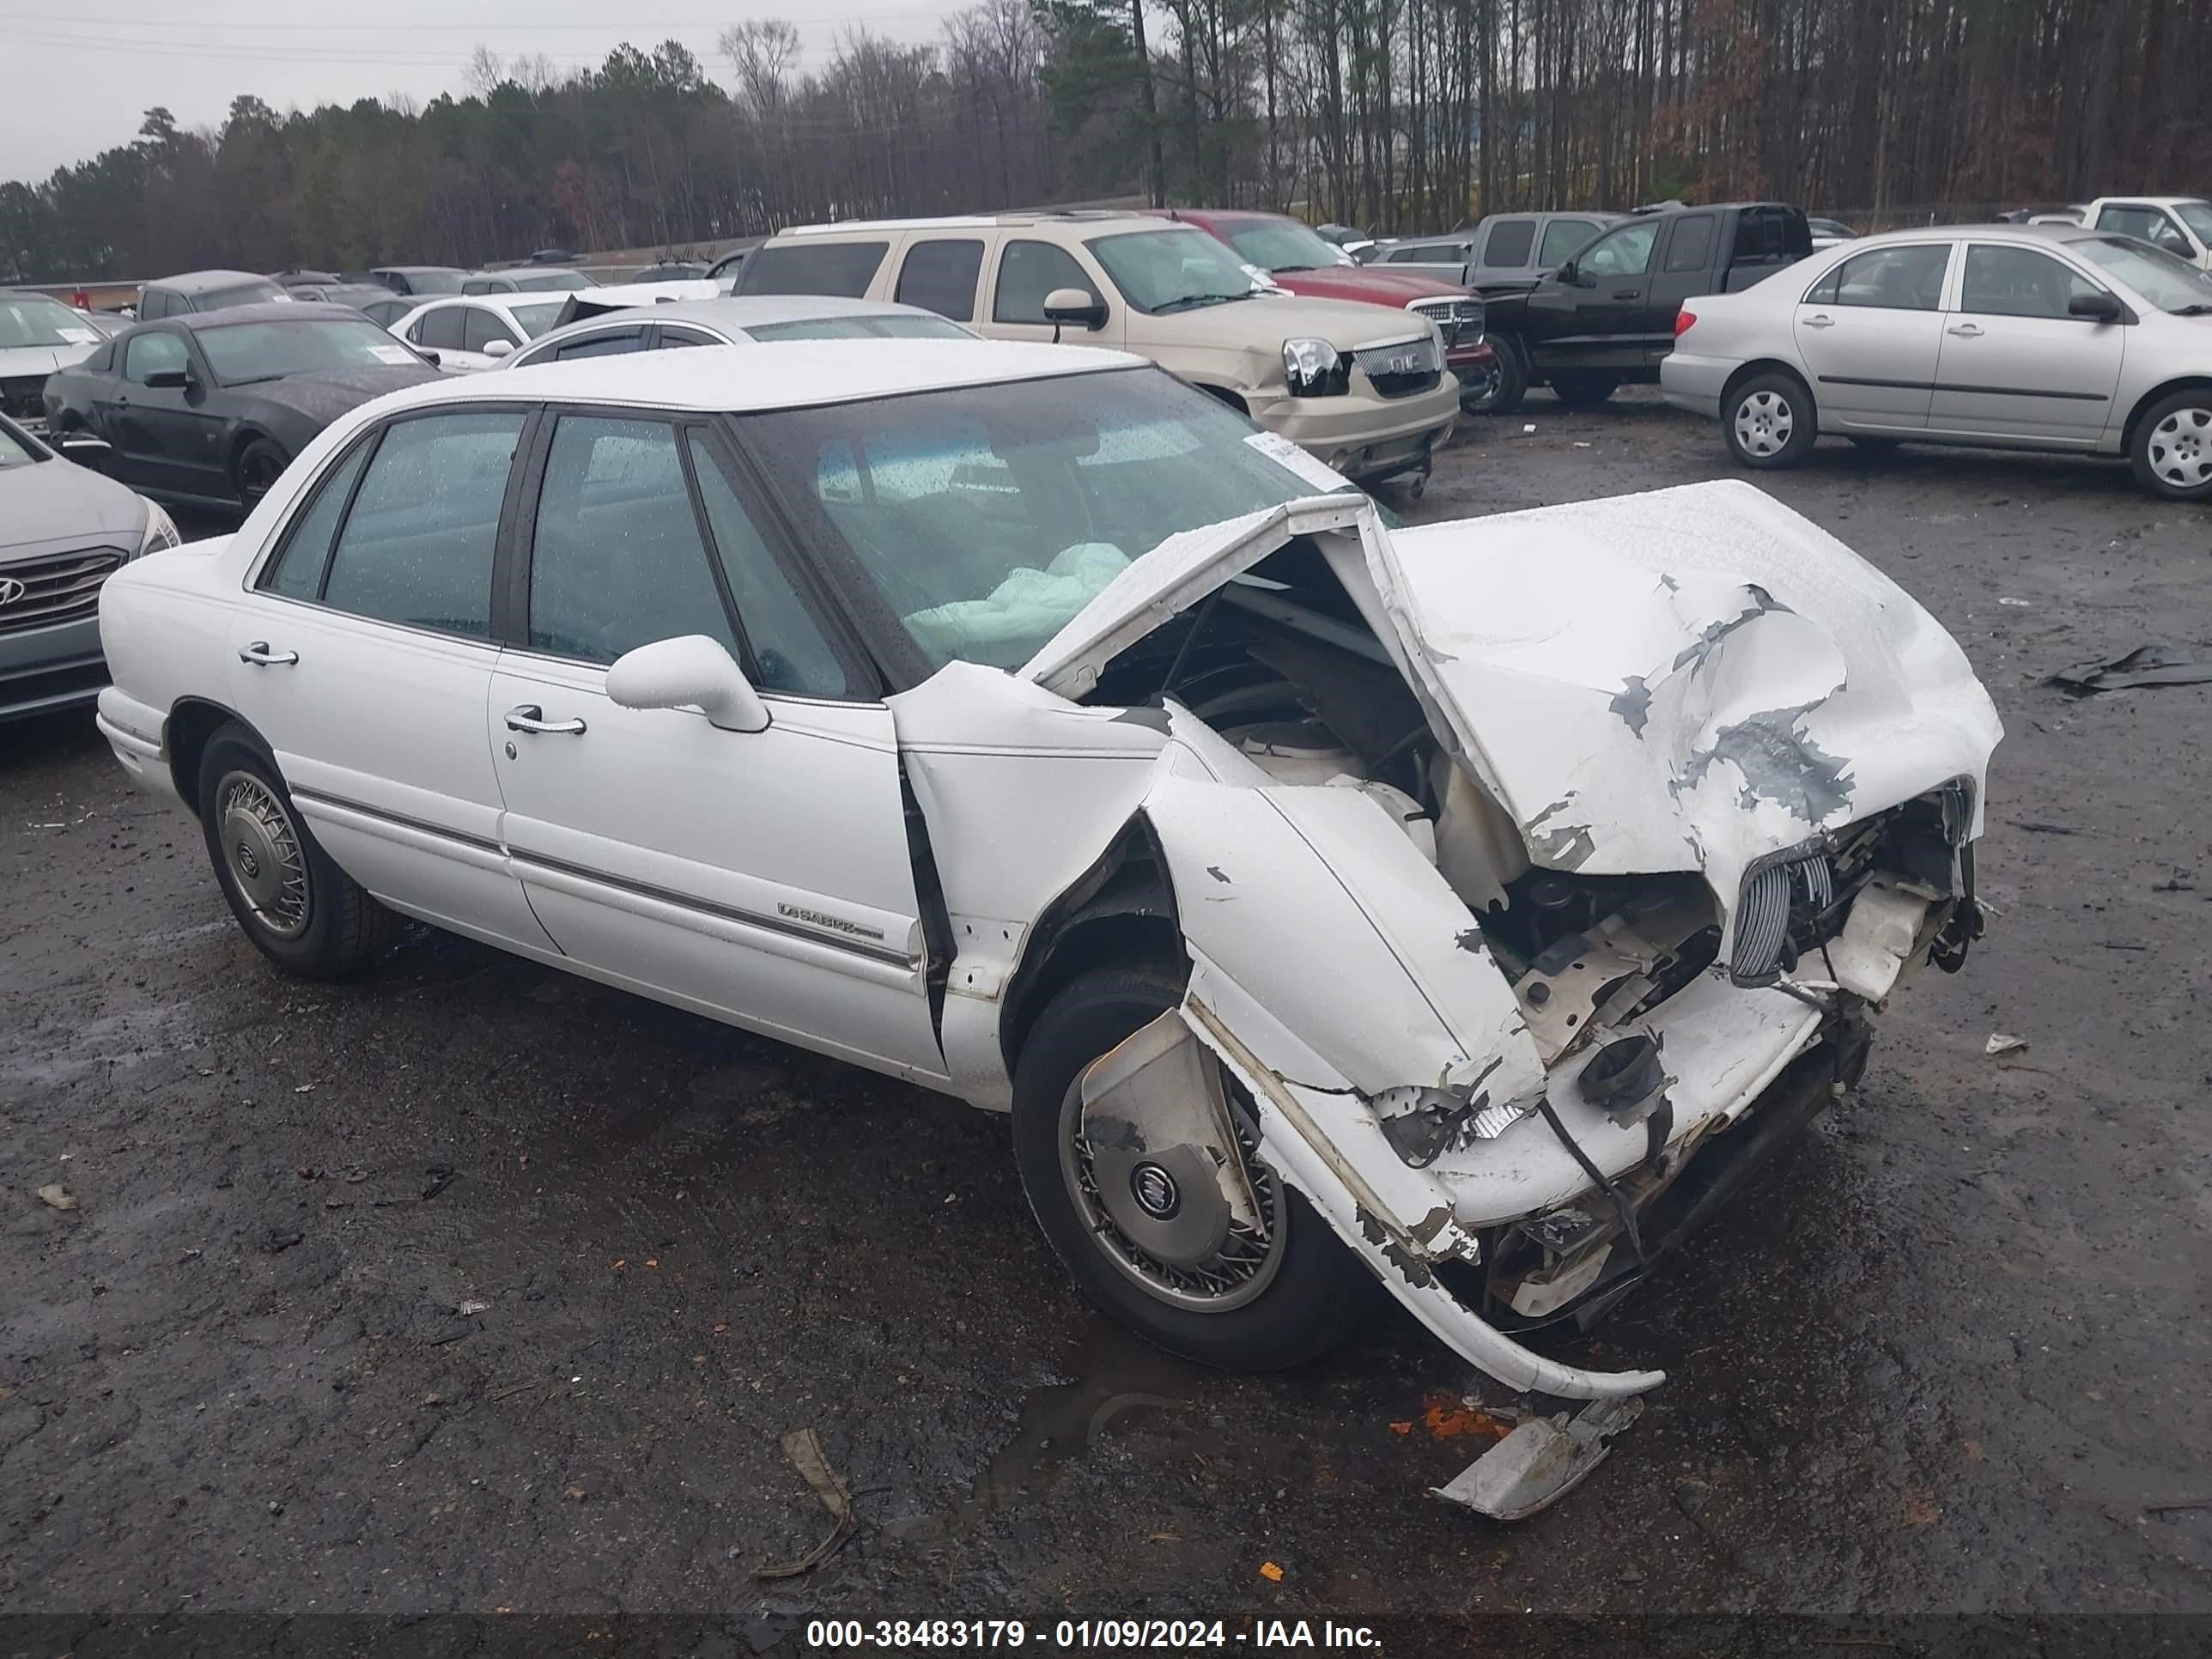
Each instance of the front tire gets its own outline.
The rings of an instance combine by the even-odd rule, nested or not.
[[[2138,421],[2131,446],[2131,459],[2136,480],[2150,491],[2172,499],[2197,501],[2212,499],[2212,387],[2193,387],[2175,393],[2157,403]]]
[[[1754,470],[1773,470],[1796,465],[1812,450],[1817,434],[1815,412],[1810,392],[1794,377],[1770,372],[1753,376],[1730,391],[1723,412],[1723,426],[1727,448],[1739,465]]]
[[[1528,387],[1526,373],[1516,346],[1510,338],[1494,337],[1491,340],[1497,364],[1486,383],[1466,390],[1462,398],[1462,410],[1469,414],[1497,416],[1511,414],[1521,407]]]
[[[331,861],[302,822],[272,759],[241,723],[231,722],[211,736],[202,756],[197,796],[205,844],[226,899],[247,938],[277,967],[296,976],[314,980],[338,979],[361,970],[385,948],[395,931],[395,918]]]
[[[1155,968],[1122,967],[1092,970],[1061,990],[1031,1026],[1015,1070],[1012,1127],[1018,1171],[1041,1228],[1090,1301],[1149,1341],[1185,1358],[1229,1370],[1276,1370],[1311,1360],[1356,1333],[1376,1303],[1377,1288],[1368,1273],[1300,1195],[1255,1158],[1256,1135],[1242,1121],[1238,1133],[1267,1237],[1236,1231],[1207,1261],[1177,1267],[1150,1257],[1096,1192],[1097,1171],[1081,1139],[1079,1079],[1091,1064],[1182,1000],[1175,978]]]

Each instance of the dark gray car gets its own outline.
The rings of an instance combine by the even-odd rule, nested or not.
[[[98,629],[97,610],[100,586],[112,572],[142,554],[178,544],[179,535],[167,512],[126,487],[74,463],[4,417],[0,417],[0,721],[91,703],[107,680]]]

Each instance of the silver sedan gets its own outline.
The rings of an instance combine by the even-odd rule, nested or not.
[[[1820,252],[1742,292],[1686,301],[1675,322],[1675,347],[1661,368],[1667,402],[1719,420],[1731,454],[1754,470],[1802,461],[1820,433],[1881,447],[1907,441],[2127,456],[2145,488],[2175,499],[2212,500],[2212,276],[2133,238],[2067,225],[1987,225],[1921,229],[1860,239]]]

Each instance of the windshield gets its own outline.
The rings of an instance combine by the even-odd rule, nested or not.
[[[972,338],[969,330],[936,316],[852,315],[747,325],[742,331],[757,342],[839,339],[866,337],[935,338]]]
[[[525,291],[576,291],[593,285],[591,279],[578,272],[566,270],[515,275],[514,280],[518,289]]]
[[[240,323],[200,329],[196,336],[217,379],[227,385],[243,385],[308,372],[394,366],[422,366],[422,360],[389,334],[366,320],[328,319]]]
[[[211,312],[249,304],[291,301],[294,297],[290,291],[273,283],[254,283],[205,290],[198,297],[197,309],[202,312]]]
[[[412,294],[425,295],[456,295],[464,292],[465,273],[458,271],[407,270],[402,272]]]
[[[1227,240],[1242,260],[1272,272],[1293,271],[1357,263],[1305,224],[1291,219],[1268,218],[1227,222]]]
[[[2172,209],[2201,242],[2212,245],[2212,205],[2202,201],[2178,203]]]
[[[1254,281],[1228,248],[1211,236],[1194,229],[1178,228],[1118,234],[1087,242],[1130,306],[1151,315],[1252,298]]]
[[[1007,669],[1024,664],[1125,566],[1173,534],[1328,490],[1330,475],[1308,463],[1302,472],[1269,457],[1281,443],[1213,398],[1153,368],[978,386],[741,416],[741,430],[784,497],[824,548],[842,550],[933,666],[956,659]]]
[[[566,301],[550,301],[542,302],[513,305],[507,308],[508,313],[527,337],[535,338],[554,325],[555,320],[566,304]]]
[[[2186,260],[2130,238],[2100,237],[2069,242],[2069,251],[2111,273],[2152,305],[2173,314],[2202,315],[2212,311],[2212,277]]]
[[[21,347],[86,346],[98,343],[102,334],[88,318],[58,301],[37,295],[17,294],[0,295],[0,349]]]

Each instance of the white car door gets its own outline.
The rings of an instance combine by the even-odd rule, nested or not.
[[[945,1076],[925,983],[923,937],[892,719],[880,702],[848,699],[848,671],[755,525],[705,433],[665,420],[563,413],[552,430],[525,516],[527,581],[523,617],[509,624],[527,643],[505,652],[494,678],[487,724],[507,811],[501,831],[536,913],[563,951],[599,977],[884,1071],[940,1083]],[[708,635],[728,647],[768,701],[773,723],[757,733],[717,728],[696,708],[624,709],[605,695],[606,666],[635,647],[684,635]]]
[[[1942,339],[1942,301],[1954,243],[1940,240],[1874,248],[1844,259],[1809,289],[1796,307],[1793,337],[1812,380],[1824,429],[1914,429],[1926,427]]]
[[[2011,244],[1968,243],[1955,307],[1942,317],[1944,334],[1928,427],[1954,436],[1988,435],[2045,440],[2056,445],[2085,447],[2096,444],[2114,416],[2113,401],[2130,329],[2123,323],[2069,314],[2074,298],[2109,293],[2087,276],[2046,252]]]
[[[472,307],[459,302],[441,303],[422,313],[400,330],[403,337],[436,356],[439,367],[449,372],[477,372],[490,367],[494,360],[479,351],[472,351],[465,348],[465,332]]]
[[[498,843],[501,801],[483,720],[499,649],[490,638],[495,549],[512,468],[529,418],[522,410],[437,411],[395,421],[366,435],[331,466],[279,530],[231,629],[231,703],[269,742],[296,805],[330,855],[362,885],[392,907],[471,935],[543,951],[550,949]]]

